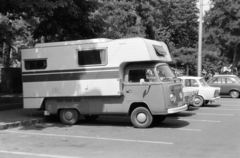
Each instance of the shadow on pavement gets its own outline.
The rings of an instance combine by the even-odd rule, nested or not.
[[[221,104],[208,104],[202,107],[206,108],[215,108],[221,106]]]
[[[134,128],[134,127],[131,122],[130,117],[122,116],[100,116],[97,120],[93,121],[88,121],[81,117],[76,125],[72,125],[73,126],[104,126],[123,127],[130,127]],[[46,118],[45,119],[43,123],[42,123],[29,126],[24,126],[18,129],[21,130],[42,130],[51,127],[61,128],[64,127],[71,127],[71,125],[64,125],[63,125],[58,117],[51,116]],[[156,123],[152,126],[149,128],[179,128],[184,127],[189,125],[190,124],[186,121],[175,119],[170,118],[169,120],[168,117],[161,123]]]

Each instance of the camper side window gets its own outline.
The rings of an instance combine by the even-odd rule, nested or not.
[[[78,64],[81,65],[103,65],[107,63],[107,57],[106,50],[102,49],[103,50],[78,50]]]
[[[28,70],[42,69],[46,69],[47,65],[47,63],[46,59],[42,60],[29,60],[25,61],[25,69]]]

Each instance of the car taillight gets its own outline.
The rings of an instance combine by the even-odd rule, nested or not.
[[[219,90],[215,90],[214,95],[214,97],[218,97],[219,95]]]

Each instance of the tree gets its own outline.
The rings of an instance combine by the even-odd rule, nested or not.
[[[26,20],[30,17],[36,17],[38,20],[38,25],[34,29],[33,33],[33,37],[38,39],[44,36],[47,41],[53,41],[72,40],[90,38],[95,38],[99,32],[103,31],[97,20],[92,17],[93,13],[97,8],[99,3],[95,0],[40,0],[36,1],[28,0],[2,0],[2,4],[0,8],[0,13],[6,14],[11,13],[13,18],[17,18],[21,17]]]
[[[33,45],[33,41],[31,37],[31,34],[28,29],[28,25],[24,20],[20,19],[11,20],[9,17],[11,15],[4,16],[0,14],[0,37],[1,49],[0,53],[2,58],[2,63],[4,67],[10,67],[15,64],[16,66],[20,66],[18,64],[19,59],[20,61],[20,55],[18,49],[21,48],[29,46],[32,41]]]
[[[1,0],[0,13],[0,32],[1,38],[0,36],[1,53],[4,60],[5,67],[8,67],[12,65],[12,61],[15,61],[10,58],[16,55],[19,57],[18,48],[22,47],[26,47],[33,46],[36,41],[32,39],[36,39],[39,41],[44,36],[45,42],[71,40],[90,38],[95,38],[102,30],[100,20],[93,17],[93,13],[98,6],[99,2],[92,0],[40,0],[36,1],[28,0]]]
[[[197,59],[196,61],[197,55],[197,49],[195,48],[187,48],[181,47],[183,48],[177,49],[172,53],[173,61],[174,62],[170,63],[171,66],[179,68],[181,67],[185,69],[186,71],[190,71],[186,73],[189,75],[196,75],[197,65]]]
[[[192,48],[196,47],[197,39],[198,36],[197,31],[198,26],[197,17],[198,10],[196,6],[196,0],[183,0],[185,1],[173,0],[169,1],[165,0],[140,0],[140,3],[138,0],[136,10],[141,18],[142,22],[146,29],[146,37],[152,39],[160,40],[165,42],[174,48],[188,47],[188,48],[192,47]]]
[[[137,14],[135,10],[135,3],[132,1],[128,1],[124,0],[120,1],[116,0],[104,0],[101,6],[94,14],[95,18],[99,18],[103,22],[102,25],[103,29],[104,27],[104,31],[100,36],[102,37],[114,39],[120,38],[133,37],[145,37],[144,27],[143,27],[141,23],[141,19]]]
[[[207,13],[204,19],[204,26],[206,34],[205,40],[204,41],[208,44],[214,44],[219,49],[221,53],[220,55],[224,57],[224,56],[229,58],[229,61],[233,64],[232,69],[234,69],[239,63],[239,69],[240,67],[240,62],[238,63],[236,62],[240,60],[240,9],[240,5],[239,0],[233,0],[229,1],[223,0],[212,0],[212,4],[213,6]]]

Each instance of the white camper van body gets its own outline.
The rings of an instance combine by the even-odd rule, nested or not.
[[[76,109],[77,113],[82,115],[107,114],[128,114],[133,111],[136,105],[132,108],[133,103],[142,103],[150,110],[151,114],[164,115],[171,113],[179,112],[187,109],[187,106],[183,104],[181,96],[182,94],[181,82],[172,81],[163,84],[158,77],[156,80],[157,82],[153,84],[148,84],[138,81],[138,84],[134,83],[134,87],[145,87],[154,89],[154,84],[163,85],[171,86],[172,92],[176,89],[176,95],[180,95],[180,100],[178,96],[178,102],[173,104],[178,106],[167,105],[170,100],[170,90],[164,93],[164,88],[159,88],[162,94],[161,96],[153,93],[152,97],[158,97],[162,98],[160,102],[155,99],[156,105],[152,106],[147,103],[146,98],[141,97],[141,102],[139,99],[135,100],[128,98],[129,93],[126,87],[132,84],[128,79],[128,67],[135,67],[135,69],[152,67],[156,74],[158,73],[156,67],[171,61],[171,57],[168,48],[165,43],[141,38],[130,38],[126,39],[119,39],[115,40],[105,39],[96,39],[73,41],[37,44],[34,48],[22,50],[22,68],[23,86],[24,108],[44,109],[49,114],[53,114],[60,113],[61,109]],[[148,94],[149,98],[150,101],[152,96]],[[155,89],[153,92],[158,93]],[[62,120],[65,123],[70,123]],[[159,106],[160,108],[154,107]]]

